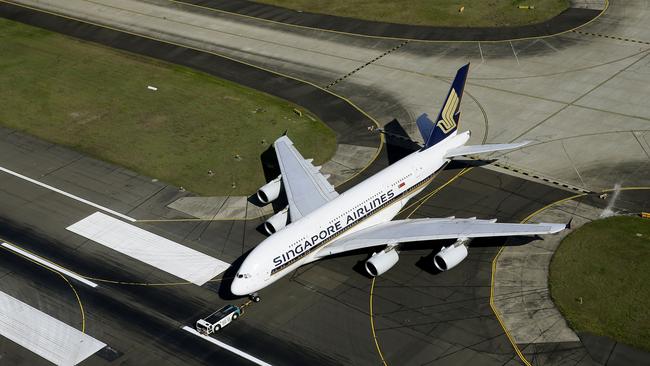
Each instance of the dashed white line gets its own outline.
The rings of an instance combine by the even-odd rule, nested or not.
[[[81,276],[58,265],[48,261],[42,258],[6,242],[2,242],[1,246],[16,253],[20,255],[28,258],[44,266],[74,279],[84,284],[94,288],[98,286],[97,284],[93,282],[88,280]]]
[[[236,348],[226,344],[211,337],[203,335],[196,331],[195,329],[185,325],[182,329],[209,342],[210,342],[235,354],[252,362],[262,366],[272,366],[267,363]]]
[[[101,210],[111,214],[129,221],[133,222],[138,221],[131,217],[115,211],[105,207],[82,198],[54,187],[46,184],[34,179],[13,171],[0,166],[0,171],[4,172],[42,187],[65,196]]]

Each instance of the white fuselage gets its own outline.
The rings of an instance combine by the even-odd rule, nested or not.
[[[248,254],[232,283],[231,292],[236,295],[246,295],[254,293],[276,281],[303,264],[313,261],[319,251],[335,241],[352,233],[393,219],[410,199],[425,188],[432,179],[435,173],[449,161],[445,156],[448,150],[464,145],[470,137],[468,132],[458,135],[454,134],[432,147],[415,152],[379,172],[307,215],[267,238]]]

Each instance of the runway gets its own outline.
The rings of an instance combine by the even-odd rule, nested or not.
[[[489,305],[493,259],[505,240],[476,240],[467,260],[450,272],[438,273],[432,269],[431,257],[445,242],[436,242],[406,248],[397,266],[374,282],[359,270],[370,251],[332,258],[308,265],[264,292],[262,303],[248,306],[242,319],[220,332],[215,338],[272,365],[299,364],[398,364],[402,365],[517,364],[521,361]],[[458,163],[445,169],[401,217],[477,217],[516,222],[551,203],[576,194],[574,190],[548,181],[569,183],[589,192],[608,186],[623,175],[633,186],[647,182],[647,161],[637,157],[645,148],[647,108],[638,100],[631,111],[620,111],[616,105],[569,102],[577,90],[564,89],[551,96],[546,87],[580,71],[559,71],[540,77],[552,64],[573,56],[573,46],[587,47],[594,36],[577,34],[519,45],[522,54],[502,45],[480,46],[480,59],[489,58],[471,82],[464,117],[477,142],[535,137],[534,149],[499,157],[505,165],[530,166],[540,178]],[[1,290],[79,329],[109,345],[82,364],[251,364],[241,357],[181,329],[226,303],[243,303],[224,292],[230,272],[200,287],[71,233],[66,228],[95,213],[97,208],[10,175],[0,172],[0,238],[99,283],[97,288],[67,283],[58,275],[5,250],[0,257]],[[400,42],[336,36],[341,48],[332,46],[327,36],[312,30],[301,32],[299,42],[278,38],[295,50],[282,57],[269,57],[269,45],[244,51],[247,44],[230,45],[221,37],[220,53],[226,48],[233,61],[158,40],[144,39],[104,28],[14,9],[4,3],[0,10],[26,22],[43,22],[66,33],[136,52],[177,62],[271,92],[310,108],[335,130],[340,141],[380,147],[379,136],[365,129],[376,120],[385,125],[393,117],[409,122],[412,110],[431,104],[434,92],[446,85],[447,69],[467,57],[477,57],[475,45],[427,45],[408,43],[327,88],[334,81],[377,56],[376,50],[394,49]],[[177,188],[4,128],[0,134],[0,165],[135,219],[135,226],[236,266],[239,258],[264,238],[256,228],[264,221],[171,221],[188,217],[166,206],[184,194]],[[612,68],[614,76],[580,76],[576,89],[590,89],[594,83],[603,85],[632,70],[643,76],[645,49],[631,51],[626,41],[615,41],[621,59],[593,64],[602,54],[584,54],[591,68]],[[598,364],[583,345],[551,345],[534,350],[527,356],[537,364]],[[0,358],[10,364],[48,364],[32,353],[4,339],[0,340]],[[344,190],[387,165],[395,157],[394,146],[385,146],[367,169],[338,189]],[[641,191],[623,192],[617,208],[630,211],[648,209],[648,195]],[[614,150],[611,143],[584,144],[604,136],[611,139],[624,134],[639,141]],[[596,113],[625,121],[625,128],[607,123],[585,129]],[[546,121],[567,111],[576,125],[546,128]],[[545,157],[555,153],[559,142],[569,158],[548,162]],[[324,58],[301,57],[328,43]],[[419,61],[432,55],[444,66],[419,66]],[[502,72],[519,58],[536,72],[521,68]],[[604,171],[589,159],[600,159],[598,149],[607,150]],[[516,57],[490,66],[490,56],[503,61],[509,51]],[[603,203],[589,194],[584,202],[597,207]],[[332,90],[351,99],[353,105],[323,90]],[[611,24],[605,21],[589,32],[601,32]],[[281,25],[265,26],[272,35],[280,32]],[[506,124],[514,119],[523,123],[510,130]],[[644,26],[640,22],[634,40],[643,35]],[[247,20],[244,25],[250,30],[261,25]],[[214,16],[217,21],[233,21],[229,16]],[[255,68],[259,65],[291,78]],[[594,47],[600,47],[606,40],[594,40]],[[363,47],[363,55],[348,51]],[[617,16],[621,12],[614,6],[610,15]],[[254,66],[243,65],[235,60],[245,60]],[[127,23],[131,32],[138,24]],[[587,160],[575,162],[577,154]]]
[[[2,206],[16,209],[3,209],[0,237],[85,276],[100,284],[97,289],[75,284],[85,312],[85,331],[108,344],[112,351],[94,355],[83,364],[104,364],[107,356],[119,361],[201,364],[237,364],[246,362],[186,333],[180,328],[226,303],[242,302],[223,294],[220,281],[210,282],[202,287],[185,283],[161,271],[72,235],[64,227],[91,214],[94,210],[60,195],[47,194],[4,175],[2,179]],[[439,274],[432,269],[431,256],[444,242],[414,246],[403,252],[397,266],[376,281],[373,293],[373,322],[385,358],[405,364],[476,362],[487,364],[503,364],[514,358],[512,348],[488,304],[491,260],[503,241],[482,239],[471,248],[469,258],[453,271]],[[291,277],[264,292],[262,303],[251,306],[240,321],[218,334],[218,339],[273,364],[295,364],[296,360],[311,364],[375,364],[378,356],[369,336],[369,300],[371,280],[359,271],[367,251],[310,264],[296,271]],[[569,192],[480,168],[473,168],[424,202],[412,217],[424,216],[495,217],[503,221],[515,221],[553,201],[570,196]],[[2,252],[3,291],[23,299],[75,326],[80,326],[79,307],[69,286],[57,275],[13,254]],[[255,229],[259,222],[160,222],[138,226],[215,257],[235,261],[244,252],[256,245],[263,238]],[[34,358],[9,343],[1,342],[3,358],[20,363]],[[464,168],[450,167],[438,176],[429,191],[446,183]],[[24,201],[25,196],[40,197],[30,202]]]
[[[3,239],[90,278],[100,285],[95,289],[75,284],[86,315],[86,332],[100,339],[121,355],[117,359],[143,362],[239,364],[241,360],[195,338],[180,329],[225,303],[243,301],[220,297],[220,282],[210,282],[202,287],[189,284],[151,286],[121,284],[128,282],[142,284],[179,283],[173,276],[73,235],[64,228],[91,214],[94,209],[63,196],[45,192],[10,176],[3,175],[1,200],[4,206],[0,235]],[[297,359],[302,364],[370,364],[376,361],[376,353],[368,337],[368,299],[371,280],[358,272],[358,267],[368,254],[360,253],[309,265],[264,293],[263,302],[250,307],[241,321],[219,333],[218,339],[258,357],[271,364],[293,364]],[[459,357],[477,358],[489,363],[499,363],[511,357],[510,346],[485,303],[490,288],[484,284],[490,273],[479,265],[493,256],[499,245],[473,248],[468,261],[457,270],[442,274],[431,274],[431,262],[417,263],[442,243],[433,243],[427,248],[404,252],[401,262],[389,275],[378,280],[374,296],[377,333],[387,347],[387,358],[403,353],[405,344],[419,349],[412,361],[418,363],[424,355],[453,363]],[[531,199],[513,192],[533,183],[476,168],[423,205],[418,214],[444,217],[454,212],[460,216],[482,216],[496,204],[504,208],[496,217],[504,220],[521,218],[523,214],[567,193],[547,186],[544,201]],[[255,229],[259,222],[163,222],[137,225],[222,260],[234,261],[263,238]],[[79,309],[69,288],[58,276],[15,255],[2,252],[2,268],[5,273],[2,290],[36,304],[56,302],[54,307],[44,306],[41,310],[52,311],[71,324],[80,326]],[[442,173],[430,187],[435,188],[457,173],[457,168]],[[14,361],[15,348],[3,341],[2,356]],[[104,362],[98,354],[85,361],[89,364]],[[434,321],[419,325],[420,320],[435,313]],[[469,193],[475,193],[477,183],[484,191],[473,199]],[[459,193],[469,200],[459,203],[456,197]],[[419,323],[403,324],[405,318]],[[409,312],[411,307],[419,309],[414,315]],[[39,197],[30,202],[25,197]]]

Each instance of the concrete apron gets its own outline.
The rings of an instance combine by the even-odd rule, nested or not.
[[[503,318],[506,327],[517,344],[553,343],[562,342],[579,342],[580,340],[576,333],[570,328],[550,297],[548,282],[549,267],[552,256],[562,240],[572,230],[566,230],[558,234],[546,236],[542,239],[533,241],[525,245],[505,246],[497,261],[494,282],[494,302],[497,310]],[[551,208],[534,217],[533,222],[567,222],[573,217],[572,229],[599,218],[604,210],[574,201],[568,201]]]

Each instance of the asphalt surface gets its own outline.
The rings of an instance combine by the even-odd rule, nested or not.
[[[247,364],[240,359],[179,329],[224,304],[244,302],[228,294],[227,283],[216,282],[200,287],[192,285],[125,285],[178,282],[176,278],[67,232],[64,228],[96,210],[3,173],[0,177],[0,237],[84,275],[98,279],[99,288],[91,289],[75,284],[85,311],[87,333],[107,343],[111,347],[89,358],[84,364]],[[505,240],[475,240],[467,260],[450,272],[440,273],[432,267],[431,257],[446,241],[406,246],[397,265],[377,280],[374,289],[374,328],[388,364],[430,364],[451,365],[470,363],[503,365],[516,359],[512,347],[489,306],[491,260]],[[362,251],[306,265],[262,293],[263,301],[246,308],[244,317],[218,334],[216,338],[275,365],[316,364],[378,364],[378,356],[370,334],[368,303],[371,281],[361,270],[369,251]],[[22,167],[42,180],[78,195],[82,187],[87,197],[113,207],[143,201],[133,198],[132,192],[151,192],[143,195],[149,209],[123,210],[138,219],[147,219],[149,211],[162,213],[171,197],[160,197],[150,185],[164,189],[174,189],[136,174],[79,155],[59,147],[7,131],[0,141],[0,146],[15,170]],[[572,193],[476,166],[425,202],[411,217],[495,217],[502,221],[517,221],[549,203],[568,197]],[[0,257],[2,290],[74,326],[80,327],[79,307],[69,287],[60,277],[6,251]],[[263,221],[161,222],[136,225],[223,260],[234,262],[264,238],[255,228]],[[11,364],[38,364],[40,359],[5,340],[0,343],[0,356]],[[428,190],[414,200],[450,180],[466,167],[458,162],[439,174]],[[556,344],[553,355],[561,360],[566,352],[574,356],[578,347],[584,357],[586,350],[577,344],[568,350]],[[388,153],[383,153],[359,180],[386,165]],[[128,182],[129,187],[109,190],[97,182],[113,176],[112,187]],[[636,196],[621,200],[622,208],[639,200]],[[552,352],[546,346],[541,354],[547,356]],[[79,172],[85,172],[86,179],[79,179]],[[110,168],[107,177],[99,172]],[[411,214],[407,209],[400,217]]]
[[[496,41],[557,34],[580,26],[595,18],[602,11],[591,9],[571,7],[560,14],[544,22],[532,25],[509,27],[483,27],[471,28],[420,26],[363,20],[336,16],[298,11],[281,7],[244,0],[180,0],[186,3],[287,24],[333,31],[372,36],[421,40],[450,41]]]
[[[190,324],[223,304],[218,294],[219,286],[209,285],[203,288],[192,285],[166,286],[127,285],[100,280],[141,283],[164,283],[179,282],[176,278],[98,245],[92,245],[64,228],[97,210],[91,207],[6,174],[2,174],[2,216],[0,230],[1,238],[84,275],[99,279],[99,288],[91,289],[75,284],[86,314],[86,332],[96,337],[104,338],[113,350],[122,355],[117,357],[116,364],[128,360],[134,364],[248,364],[241,359],[181,330],[181,326]],[[165,186],[117,167],[112,167],[58,147],[10,132],[2,138],[2,145],[15,170],[21,164],[43,170],[40,174],[33,170],[27,174],[40,177],[63,190],[84,194],[86,198],[118,208],[121,202],[138,206],[131,214],[143,215],[149,211],[138,204],[133,192],[144,192],[149,205],[160,205],[163,211],[168,198],[160,195]],[[74,326],[80,326],[79,308],[69,287],[55,274],[3,250],[0,260],[3,273],[2,290]],[[243,231],[247,230],[247,250],[262,239],[250,222],[230,223],[214,223],[213,229],[201,239],[203,230],[199,227],[172,228],[169,232],[152,227],[145,227],[180,242],[195,241],[193,248],[222,259],[233,261],[241,255]],[[326,364],[318,354],[311,353],[288,339],[281,340],[271,332],[253,328],[242,322],[220,335],[221,339],[236,347],[243,347],[250,353],[263,355],[267,362],[281,365],[289,358],[301,364]],[[25,352],[14,353],[16,346],[4,339],[0,344],[2,359],[10,364],[24,364]],[[87,360],[87,364],[106,364],[106,360],[98,354]],[[247,343],[253,336],[255,340],[249,347],[238,342]],[[111,169],[102,176],[102,169]],[[124,183],[130,188],[118,188]],[[227,245],[228,255],[222,252]]]
[[[118,282],[155,283],[178,282],[176,278],[66,232],[65,227],[91,214],[95,209],[4,174],[0,174],[0,237],[80,273],[118,283],[102,282],[94,291],[75,284],[86,313],[86,332],[108,344],[110,348],[89,358],[84,364],[248,364],[240,358],[179,330],[224,304],[243,302],[227,294],[227,284],[153,286],[124,284]],[[431,268],[431,257],[445,242],[434,242],[406,248],[397,266],[376,281],[373,294],[375,332],[387,364],[518,364],[518,358],[489,306],[491,261],[503,240],[475,241],[467,260],[450,272],[438,273]],[[359,269],[370,252],[365,251],[318,262],[304,267],[262,293],[263,301],[248,308],[243,318],[217,335],[219,339],[273,364],[380,364],[380,359],[371,334],[368,304],[372,282]],[[12,131],[0,130],[0,165],[20,172],[139,219],[170,219],[183,217],[165,206],[182,195],[176,188]],[[452,182],[416,210],[412,217],[468,216],[495,217],[503,221],[518,221],[537,209],[573,193],[551,186],[477,167]],[[80,328],[79,306],[67,284],[56,275],[4,251],[0,257],[1,290]],[[262,219],[250,221],[140,223],[136,225],[223,260],[234,262],[264,238],[256,229]],[[130,37],[104,33],[104,39],[140,45],[131,51],[148,51],[150,56],[181,53],[196,68],[205,70],[214,60],[211,55],[191,55],[179,48],[157,53],[158,43],[143,44]],[[538,350],[545,364],[591,362],[582,345],[556,345]],[[45,362],[7,340],[0,341],[0,360],[9,364],[37,364]],[[399,156],[391,145],[363,174],[339,189],[345,189],[378,170]],[[365,130],[369,120],[349,118],[349,126],[361,121],[356,137],[376,144],[377,136]],[[463,165],[453,165],[439,175],[428,190],[441,186],[459,172]],[[94,33],[102,30],[69,21],[61,31]],[[647,202],[647,195],[635,195],[621,201],[634,211],[636,202]],[[22,10],[10,13],[24,22],[34,18]],[[282,92],[269,86],[262,77],[259,88]],[[241,71],[243,83],[256,81]],[[45,24],[63,24],[50,18]],[[335,116],[337,109],[327,110]]]
[[[511,346],[487,304],[490,274],[489,263],[502,241],[487,241],[472,249],[469,259],[455,270],[440,274],[432,270],[430,254],[445,243],[426,243],[403,252],[401,262],[386,275],[377,280],[375,288],[375,327],[386,357],[400,364],[418,364],[434,361],[438,364],[456,364],[461,360],[479,360],[483,364],[502,364],[513,357]],[[217,335],[219,339],[273,364],[375,364],[378,357],[370,336],[368,306],[370,279],[358,271],[367,256],[366,251],[307,265],[262,293],[263,302],[247,308],[243,318]],[[92,356],[84,364],[107,364],[106,358],[115,357],[114,363],[160,364],[241,364],[242,360],[181,330],[180,326],[193,324],[195,320],[226,303],[241,303],[245,299],[234,299],[227,292],[227,284],[151,286],[101,282],[100,287],[92,289],[76,284],[86,315],[86,332],[108,344],[113,351]],[[67,232],[64,228],[94,212],[93,208],[8,175],[1,174],[0,237],[86,276],[118,282],[166,283],[179,281],[160,271]],[[169,200],[161,198],[149,185],[168,188],[133,173],[9,131],[0,142],[13,168],[30,167],[29,174],[78,195],[82,186],[87,198],[115,207],[111,202],[133,203],[131,192],[149,190],[148,205],[162,211]],[[475,167],[418,209],[417,215],[496,217],[505,221],[517,221],[531,211],[569,194],[557,189]],[[2,252],[0,267],[4,273],[2,290],[45,311],[74,326],[80,326],[79,308],[69,287],[56,275],[8,252]],[[137,225],[210,255],[233,262],[264,238],[256,229],[262,220],[251,222],[162,222]],[[18,364],[37,359],[3,340],[0,350],[3,360]],[[114,187],[127,180],[130,188],[113,188],[108,198],[104,186],[98,183],[97,165],[110,170]],[[459,171],[457,166],[444,171],[430,187],[438,187]],[[147,219],[147,211],[140,206],[128,214],[139,219]],[[78,179],[78,172],[85,172],[86,181]],[[382,155],[376,165],[387,164]],[[534,198],[539,192],[543,192],[543,199]]]

